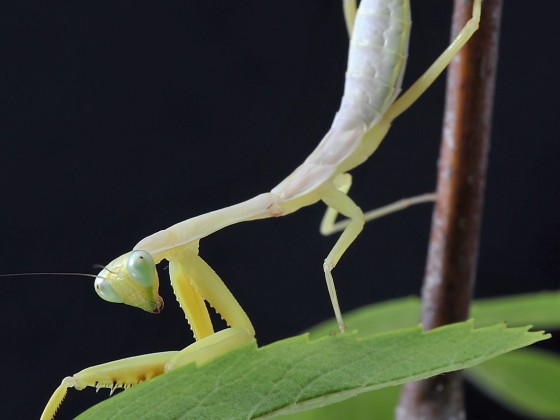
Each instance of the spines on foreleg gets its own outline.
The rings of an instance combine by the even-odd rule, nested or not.
[[[176,350],[167,352],[155,353],[128,358],[90,367],[83,370],[69,377],[64,378],[62,382],[52,395],[47,404],[41,416],[41,420],[49,420],[54,418],[60,407],[66,395],[69,388],[74,388],[77,390],[81,390],[89,386],[97,389],[104,388],[110,389],[111,393],[118,388],[128,388],[146,380],[151,379],[164,373],[165,364],[174,356],[178,353]]]
[[[68,388],[73,387],[73,384],[69,381],[73,378],[66,376],[54,392],[50,398],[41,415],[40,420],[49,420],[54,419],[55,416],[63,402],[68,392]]]

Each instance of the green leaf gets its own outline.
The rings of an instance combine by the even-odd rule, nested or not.
[[[491,325],[497,322],[505,322],[510,326],[533,325],[539,328],[560,329],[560,291],[543,292],[477,300],[472,304],[471,316],[475,321],[475,326]],[[409,297],[369,305],[350,312],[344,315],[345,323],[350,330],[357,330],[361,336],[413,326],[419,324],[420,300],[415,297]],[[330,320],[313,327],[310,331],[311,337],[318,337],[338,330],[335,320]]]
[[[326,406],[314,409],[290,414],[282,416],[282,420],[338,420],[346,418],[354,420],[358,419],[379,420],[393,420],[395,416],[395,408],[398,402],[402,386],[392,386],[364,393],[354,397]]]
[[[507,353],[464,371],[467,378],[484,392],[513,411],[531,418],[554,419],[560,418],[560,399],[558,393],[560,385],[560,357],[554,354],[535,349],[521,349],[513,352]],[[395,386],[365,393],[358,396],[329,406],[285,416],[284,420],[337,420],[341,418],[385,420],[392,420],[402,386]]]
[[[472,368],[466,371],[468,378],[481,388],[485,392],[513,410],[528,415],[540,418],[560,419],[560,357],[544,351],[532,349],[527,349],[508,353]]]
[[[489,325],[497,322],[507,322],[508,326],[523,325],[533,325],[539,328],[554,329],[560,329],[560,291],[549,291],[536,293],[507,296],[496,298],[476,300],[472,308],[471,317],[475,319],[475,326]]]
[[[323,337],[312,341],[305,335],[290,338],[258,349],[252,344],[224,355],[201,367],[190,365],[178,369],[126,391],[92,408],[82,415],[80,419],[195,418],[250,418],[269,417],[321,406],[369,391],[472,366],[509,351],[525,346],[550,337],[542,332],[528,332],[526,328],[507,328],[502,324],[473,330],[472,322],[468,321],[424,332],[418,327],[365,337],[360,337],[353,333]]]
[[[398,329],[407,328],[418,325],[419,321],[420,307],[420,300],[415,297],[407,297],[373,304],[362,307],[344,314],[344,322],[349,330],[356,330],[361,335],[367,335],[380,333]],[[338,325],[334,319],[330,319],[313,327],[309,330],[310,336],[314,338],[338,332]]]
[[[560,400],[558,393],[560,378],[557,373],[560,359],[557,355],[546,353],[546,368],[540,353],[529,349],[524,349],[498,357],[466,371],[467,377],[488,394],[512,409],[534,417],[549,418],[560,418]],[[475,326],[489,325],[504,320],[511,326],[531,324],[541,328],[560,329],[560,291],[525,294],[478,300],[473,303],[471,314],[475,319]],[[420,300],[414,296],[370,305],[345,314],[345,322],[351,329],[357,329],[360,334],[367,334],[411,326],[417,324],[420,311]],[[381,391],[374,391],[331,406],[290,416],[290,420],[338,419],[340,412],[351,413],[352,418],[371,418],[373,412],[376,420],[392,419],[400,387],[393,387],[391,396],[377,395]],[[322,335],[337,329],[337,324],[333,319],[313,328],[310,332],[313,337]],[[503,357],[507,360],[516,360],[517,369],[501,369]],[[533,392],[526,390],[526,384],[540,384],[540,386],[531,385]],[[492,375],[484,375],[484,372],[492,372]],[[502,386],[509,383],[507,387]]]

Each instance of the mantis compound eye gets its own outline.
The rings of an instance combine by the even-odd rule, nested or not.
[[[141,286],[147,288],[152,287],[154,284],[156,270],[154,261],[151,255],[147,252],[138,250],[139,251],[132,251],[127,259],[126,270],[133,280]]]
[[[105,278],[98,277],[95,279],[94,286],[96,291],[99,296],[106,301],[114,303],[123,303],[123,299],[113,288]]]

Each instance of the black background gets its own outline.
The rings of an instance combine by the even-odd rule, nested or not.
[[[238,202],[271,189],[306,157],[327,130],[340,99],[346,62],[347,39],[338,1],[130,1],[132,2],[19,1],[0,4],[1,146],[0,161],[0,272],[69,271],[96,273],[93,263],[106,263],[130,249],[144,236],[184,219]],[[510,1],[505,4],[492,145],[476,293],[480,297],[559,288],[560,219],[557,209],[557,169],[560,156],[557,85],[559,32],[556,28],[559,2],[542,0],[532,2]],[[131,355],[181,348],[191,342],[190,332],[174,299],[162,264],[162,294],[168,305],[160,317],[98,300],[89,279],[62,277],[0,278],[1,301],[2,411],[4,418],[36,418],[61,378],[91,365]],[[320,265],[335,240],[319,236],[318,227],[324,208],[318,204],[285,218],[252,222],[231,227],[202,241],[199,253],[223,278],[254,322],[261,345],[296,333],[332,315]],[[375,301],[418,293],[422,279],[432,206],[423,205],[369,224],[334,272],[343,311]],[[364,210],[434,189],[445,79],[441,78],[395,125],[377,153],[355,172],[351,195]],[[450,1],[412,1],[414,21],[405,87],[411,84],[448,43]],[[513,418],[468,388],[468,407],[471,418]],[[63,408],[63,417],[74,415],[108,393],[72,392]],[[553,338],[545,347],[558,348],[559,338]]]

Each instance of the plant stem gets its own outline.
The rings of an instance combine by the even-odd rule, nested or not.
[[[476,270],[491,123],[497,59],[499,30],[502,4],[502,0],[483,0],[480,28],[449,66],[447,81],[446,101],[438,173],[437,200],[433,215],[428,257],[422,292],[422,324],[428,329],[467,319]],[[405,385],[396,414],[396,419],[462,419],[466,417],[464,406],[461,373],[457,372]],[[455,0],[453,18],[452,39],[471,16],[473,0]]]

